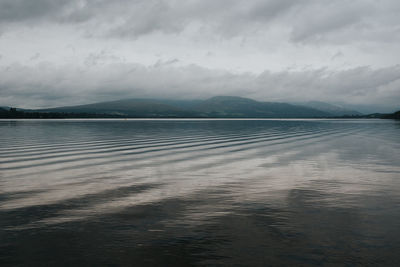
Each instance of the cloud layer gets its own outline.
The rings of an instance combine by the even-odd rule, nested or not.
[[[379,42],[383,41],[398,40],[399,26],[398,13],[400,9],[400,2],[395,0],[356,0],[352,1],[340,0],[327,1],[313,0],[298,1],[288,0],[255,0],[251,1],[237,0],[206,1],[202,0],[190,0],[186,1],[170,0],[117,0],[113,1],[101,0],[90,1],[86,0],[2,0],[0,4],[0,24],[3,28],[19,24],[30,25],[49,23],[74,24],[103,36],[126,37],[136,38],[142,35],[150,34],[157,31],[170,34],[177,34],[189,29],[195,29],[199,32],[208,31],[223,37],[228,37],[257,33],[267,33],[272,28],[276,27],[289,31],[292,42],[304,42],[327,41],[340,43],[366,40]]]
[[[114,0],[1,0],[0,5],[0,105],[14,105],[26,107],[40,107],[82,103],[129,97],[164,97],[203,98],[215,95],[238,95],[268,101],[292,101],[315,100],[382,106],[395,110],[400,102],[400,69],[396,51],[400,50],[400,2],[396,0],[356,0],[352,1],[340,0],[323,1],[319,0],[255,0],[251,1],[235,0],[208,1],[202,0]]]
[[[299,101],[318,100],[340,103],[386,106],[388,110],[398,107],[400,96],[400,66],[378,69],[362,67],[340,71],[330,71],[326,69],[297,71],[265,72],[257,75],[249,73],[234,74],[228,71],[207,69],[194,65],[175,67],[167,63],[160,62],[150,67],[137,64],[109,64],[93,68],[77,68],[71,65],[57,67],[51,64],[40,64],[33,67],[14,65],[0,71],[0,93],[4,99],[15,105],[27,107],[35,107],[51,105],[64,105],[121,99],[130,97],[183,98],[205,98],[217,95],[236,95],[266,101],[288,101],[295,102]]]

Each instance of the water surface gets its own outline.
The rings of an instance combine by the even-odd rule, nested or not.
[[[0,127],[0,265],[49,265],[172,266],[211,265],[244,266],[293,265],[376,265],[395,266],[400,264],[400,122],[388,120],[22,120],[12,121],[2,120]]]

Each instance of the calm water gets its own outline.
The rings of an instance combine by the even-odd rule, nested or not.
[[[289,265],[370,265],[399,266],[400,260],[400,122],[385,120],[141,120],[77,120],[27,121],[0,121],[0,266],[25,265],[56,266],[90,265],[131,266],[174,266],[209,265],[244,266]]]

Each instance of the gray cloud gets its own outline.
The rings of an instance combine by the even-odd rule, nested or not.
[[[138,64],[111,64],[93,68],[84,68],[78,69],[73,66],[63,66],[59,67],[48,64],[40,64],[33,67],[29,67],[18,65],[13,65],[1,70],[0,79],[0,93],[2,97],[3,105],[10,104],[25,107],[52,106],[92,102],[131,97],[205,98],[217,95],[238,95],[266,101],[298,101],[317,100],[346,103],[383,105],[390,109],[399,108],[400,98],[400,65],[378,69],[362,67],[340,71],[333,71],[325,69],[298,71],[264,72],[259,75],[248,73],[235,74],[227,71],[207,69],[194,65],[176,67],[170,64],[158,64],[148,67]]]
[[[399,40],[396,34],[400,29],[398,15],[400,8],[400,2],[393,0],[374,1],[370,0],[356,0],[352,1],[340,0],[323,1],[315,0],[298,1],[294,0],[255,0],[251,1],[237,0],[206,1],[202,0],[177,1],[173,0],[117,0],[113,1],[99,0],[94,1],[82,0],[2,0],[0,4],[0,22],[4,28],[9,24],[22,25],[29,21],[29,26],[45,21],[54,23],[73,24],[79,24],[79,29],[84,31],[87,35],[108,36],[119,38],[131,37],[135,38],[156,32],[161,32],[165,34],[178,34],[193,27],[200,34],[203,30],[222,37],[232,37],[240,35],[248,35],[254,32],[268,34],[270,28],[286,29],[290,34],[289,41],[298,42],[321,42],[344,43],[357,40],[363,41],[370,40],[377,41],[391,39]]]
[[[69,1],[67,0],[37,0],[33,1],[25,0],[2,0],[0,3],[0,22],[4,23],[9,22],[24,22],[30,20],[40,20],[44,18],[51,19],[49,18],[55,19],[54,13],[58,13],[64,9],[67,5]]]
[[[217,1],[195,0],[178,1],[174,0],[1,0],[0,7],[1,54],[0,69],[0,105],[12,105],[24,107],[41,107],[92,102],[130,97],[167,97],[204,98],[216,95],[238,95],[268,101],[296,101],[311,100],[384,106],[394,110],[400,101],[400,66],[395,54],[400,48],[400,2],[396,0],[332,0],[328,1],[314,0],[221,0]]]

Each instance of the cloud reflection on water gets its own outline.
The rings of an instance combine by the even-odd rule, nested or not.
[[[331,263],[347,257],[354,263],[379,263],[380,258],[371,254],[371,245],[380,248],[380,252],[389,254],[388,262],[393,259],[392,248],[400,244],[390,236],[399,236],[394,223],[400,217],[398,206],[400,186],[398,179],[400,171],[396,159],[400,158],[397,130],[398,126],[395,122],[335,121],[316,120],[312,121],[132,121],[55,121],[19,122],[15,127],[1,121],[2,141],[1,174],[0,208],[1,228],[19,235],[25,232],[42,233],[48,228],[47,237],[83,226],[81,240],[95,234],[104,242],[115,235],[123,239],[120,243],[111,240],[113,254],[125,257],[126,253],[115,251],[121,244],[134,255],[147,247],[161,250],[163,257],[167,257],[164,248],[175,249],[178,244],[190,250],[187,254],[205,264],[221,262],[251,264],[271,262],[298,263],[304,261],[318,264],[328,258]],[[36,241],[21,237],[11,242],[18,248],[22,241],[31,243]],[[193,250],[193,246],[206,254],[200,257]],[[248,256],[239,250],[247,248],[254,256]],[[124,240],[130,235],[135,236],[136,242]],[[23,148],[26,141],[28,150],[26,155]],[[327,251],[333,252],[333,256],[327,256]],[[95,251],[102,251],[96,244]],[[79,259],[79,255],[73,254],[73,258]],[[50,156],[45,155],[48,148]]]

